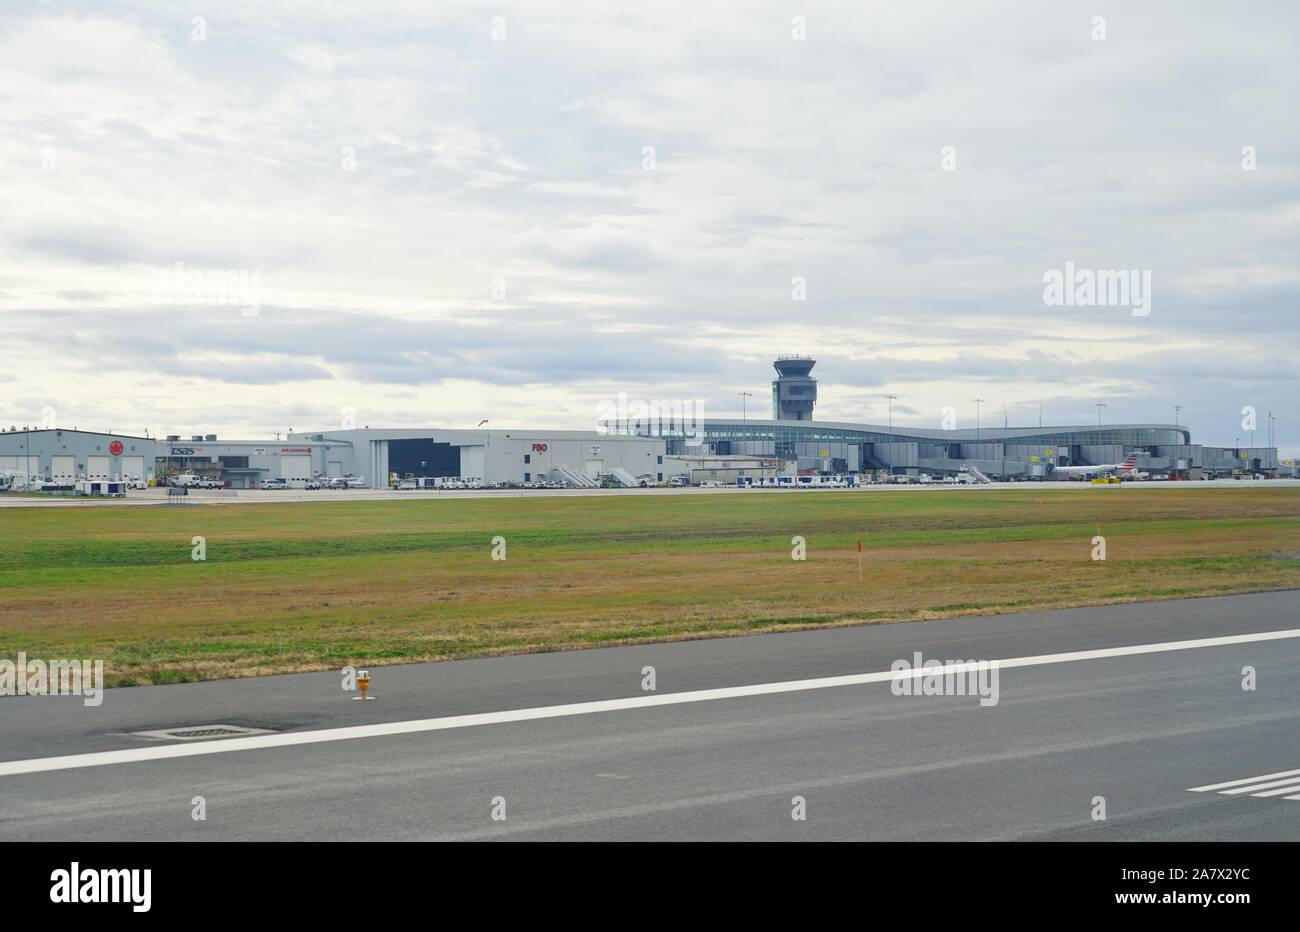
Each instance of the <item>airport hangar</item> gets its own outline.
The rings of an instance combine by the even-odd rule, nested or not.
[[[211,434],[161,439],[112,433],[53,428],[36,430],[14,429],[0,432],[0,472],[69,486],[79,479],[138,479],[146,482],[185,472],[220,479],[231,489],[257,488],[265,479],[283,478],[291,482],[321,477],[363,476],[368,487],[387,488],[389,475],[427,477],[474,477],[485,483],[557,481],[576,486],[595,486],[594,476],[614,473],[660,481],[682,473],[684,467],[665,464],[665,440],[635,436],[609,436],[596,431],[537,430],[411,429],[359,429],[288,435],[287,440],[223,440]]]
[[[952,474],[969,465],[994,478],[1048,478],[1053,466],[1119,463],[1133,451],[1146,451],[1136,460],[1139,470],[1195,477],[1201,474],[1230,475],[1239,470],[1276,475],[1279,467],[1276,448],[1193,445],[1186,426],[1158,424],[923,429],[812,420],[818,386],[810,374],[816,362],[806,357],[780,357],[775,363],[771,419],[641,419],[612,421],[593,431],[530,429],[356,428],[288,434],[288,440],[223,441],[211,434],[157,438],[64,429],[0,431],[0,471],[68,484],[79,478],[138,478],[146,481],[184,472],[220,478],[231,488],[253,488],[268,478],[362,477],[370,488],[388,488],[390,476],[475,478],[486,484],[558,481],[571,486],[594,486],[596,477],[610,475],[659,482],[682,476],[694,479],[811,471],[834,474],[867,472]]]

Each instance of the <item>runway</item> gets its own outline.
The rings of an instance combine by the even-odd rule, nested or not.
[[[1300,840],[1300,791],[1300,600],[1294,591],[1208,599],[1139,604],[380,668],[373,671],[373,702],[354,702],[335,672],[110,691],[97,709],[73,697],[1,698],[0,840],[265,839],[585,839],[952,840],[1007,839]],[[1004,661],[995,705],[971,695],[895,695],[890,665],[917,655],[942,662]],[[204,743],[249,742],[246,749],[166,759],[158,751],[182,744],[132,736],[132,732],[218,722],[268,730],[266,745],[258,737],[214,739]],[[123,760],[27,773],[6,772],[41,760],[124,751]],[[587,702],[602,708],[535,716]],[[196,797],[203,797],[207,820],[192,819]],[[1253,668],[1254,690],[1243,689],[1244,668]],[[656,689],[642,688],[651,666]]]

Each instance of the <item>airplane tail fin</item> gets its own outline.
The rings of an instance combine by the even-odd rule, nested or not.
[[[1146,451],[1132,451],[1121,465],[1121,469],[1125,471],[1131,471],[1135,470],[1137,456],[1141,454],[1144,455]]]

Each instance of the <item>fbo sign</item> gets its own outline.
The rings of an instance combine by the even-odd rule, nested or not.
[[[533,452],[537,452],[544,453],[548,451],[548,445],[545,443],[533,443],[531,448]]]

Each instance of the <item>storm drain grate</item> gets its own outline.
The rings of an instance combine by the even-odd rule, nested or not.
[[[133,732],[136,736],[159,739],[189,741],[216,738],[235,737],[273,733],[268,729],[260,729],[228,724],[214,724],[198,726],[180,726],[167,729]]]

